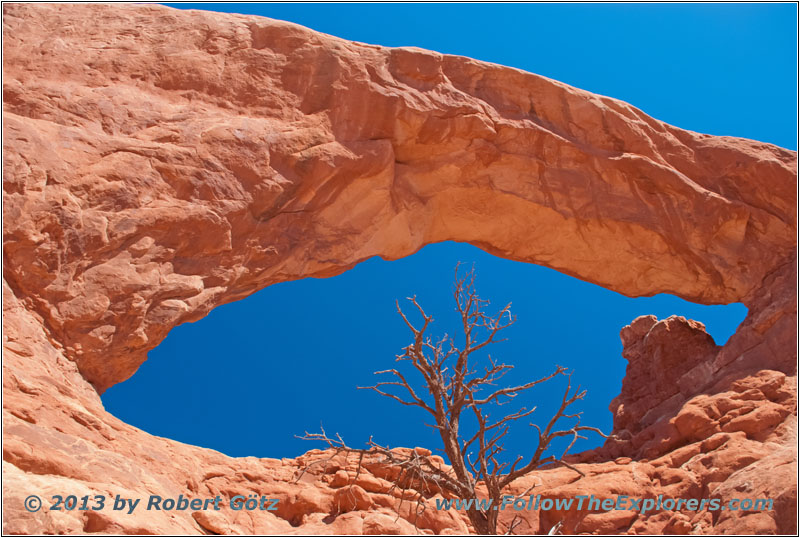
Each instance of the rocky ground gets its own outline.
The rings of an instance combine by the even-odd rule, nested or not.
[[[292,460],[237,458],[153,436],[119,421],[104,410],[98,393],[128,378],[171,328],[277,282],[309,276],[333,276],[374,255],[397,259],[439,240],[467,241],[497,255],[551,267],[631,296],[668,292],[702,304],[744,302],[749,315],[725,346],[717,346],[699,323],[681,318],[635,320],[621,332],[628,369],[621,393],[611,404],[616,438],[572,460],[584,477],[566,468],[542,470],[512,484],[513,493],[532,491],[552,498],[576,495],[695,498],[773,498],[772,511],[522,511],[518,532],[546,532],[560,521],[566,533],[796,533],[796,153],[754,141],[693,133],[664,124],[625,103],[514,69],[416,49],[390,49],[344,41],[286,23],[255,17],[172,10],[161,6],[5,4],[4,8],[3,523],[4,533],[270,533],[287,534],[464,533],[470,530],[463,513],[434,510],[436,490],[391,488],[393,469],[369,460],[353,485],[356,461],[339,458],[301,470],[328,456],[316,450]],[[252,493],[280,499],[278,511],[51,511],[27,512],[22,502],[30,494],[222,497]]]

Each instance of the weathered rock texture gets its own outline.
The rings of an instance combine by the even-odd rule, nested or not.
[[[294,485],[297,469],[318,453],[291,460],[236,458],[148,435],[106,414],[97,393],[128,378],[171,328],[276,282],[311,276],[333,276],[374,255],[399,259],[434,241],[466,241],[501,256],[551,267],[631,296],[668,292],[701,303],[745,302],[748,318],[725,346],[718,348],[696,321],[639,318],[621,332],[629,368],[621,396],[611,403],[618,440],[575,458],[586,479],[566,469],[544,471],[514,486],[552,496],[574,493],[775,498],[774,510],[744,513],[664,511],[653,514],[525,512],[525,532],[547,530],[558,520],[576,532],[795,532],[796,456],[796,154],[769,144],[689,132],[662,123],[625,103],[514,69],[417,49],[390,49],[344,41],[291,24],[254,17],[176,11],[155,5],[4,5],[4,391],[4,532],[414,533],[413,516],[384,481],[392,472],[373,464],[356,487],[341,494],[346,461],[309,473]],[[207,496],[259,493],[281,498],[279,513],[230,512],[25,512],[24,496],[64,494]],[[428,509],[416,525],[427,533],[465,532],[464,517]]]

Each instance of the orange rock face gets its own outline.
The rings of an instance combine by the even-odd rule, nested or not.
[[[333,461],[299,477],[299,469],[324,455],[315,450],[294,460],[237,458],[149,435],[106,414],[97,393],[128,378],[171,328],[277,282],[311,276],[333,276],[374,255],[395,259],[411,254],[426,244],[447,240],[468,242],[501,256],[551,267],[631,296],[668,292],[701,303],[745,302],[750,314],[725,346],[717,346],[697,321],[640,317],[621,333],[629,366],[622,392],[612,403],[615,437],[599,449],[573,458],[585,478],[568,469],[544,470],[514,484],[516,494],[531,487],[543,496],[612,495],[774,499],[773,509],[741,512],[535,510],[521,511],[519,532],[546,532],[559,521],[568,532],[796,533],[796,153],[751,140],[703,135],[668,126],[629,105],[522,71],[417,49],[390,49],[340,40],[291,24],[256,17],[177,11],[156,5],[4,5],[4,339],[3,528],[5,533],[86,532],[119,533],[462,533],[470,530],[462,513],[433,509],[435,492],[391,490],[391,470],[371,463],[353,485],[355,461]],[[91,512],[25,511],[22,500],[32,492],[43,497],[68,492],[76,495],[204,497],[258,494],[280,499],[278,511]],[[420,494],[428,509],[418,512]]]

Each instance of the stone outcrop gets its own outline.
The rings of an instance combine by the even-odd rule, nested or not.
[[[72,532],[135,533],[411,533],[457,533],[469,528],[459,514],[429,510],[418,519],[386,487],[385,469],[369,469],[356,487],[340,485],[350,463],[341,462],[295,479],[317,451],[293,460],[236,458],[149,435],[106,414],[97,392],[128,378],[171,328],[279,281],[335,275],[370,257],[401,258],[439,240],[467,241],[501,257],[542,264],[631,296],[668,292],[701,303],[745,302],[750,314],[725,347],[716,346],[699,323],[678,318],[639,318],[621,332],[629,367],[622,393],[612,404],[616,437],[599,449],[575,457],[584,479],[568,469],[547,470],[514,484],[519,493],[538,480],[542,495],[612,494],[775,498],[774,510],[739,513],[664,511],[653,514],[534,511],[523,515],[527,531],[546,531],[558,520],[571,532],[796,532],[796,153],[756,141],[691,133],[653,119],[630,105],[511,68],[411,48],[391,49],[345,41],[287,23],[260,18],[128,5],[16,5],[4,5],[4,319],[4,532],[13,533]],[[44,496],[66,492],[127,496],[263,494],[281,498],[281,511],[254,518],[244,512],[25,512],[21,502],[30,492]]]

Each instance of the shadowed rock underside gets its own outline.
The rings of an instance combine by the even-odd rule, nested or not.
[[[620,396],[611,403],[616,439],[572,459],[585,478],[566,468],[541,471],[513,483],[513,491],[559,498],[577,494],[775,499],[772,511],[524,511],[518,532],[546,532],[560,520],[568,533],[796,533],[796,153],[760,142],[688,132],[649,117],[630,105],[511,68],[411,48],[393,49],[354,43],[265,18],[174,10],[157,5],[6,5],[4,9],[3,531],[7,533],[468,533],[463,513],[434,510],[437,493],[420,484],[405,493],[389,488],[393,470],[371,460],[350,488],[357,462],[338,458],[299,477],[301,468],[326,456],[315,450],[295,459],[236,458],[146,434],[105,412],[98,393],[128,378],[172,328],[279,281],[336,275],[373,256],[400,259],[431,243],[450,240],[470,243],[498,256],[544,265],[628,295],[646,296],[664,292],[705,304],[744,302],[749,315],[725,346],[717,346],[699,322],[678,318],[639,317],[621,332],[628,369]],[[67,493],[145,498],[149,495],[203,497],[255,493],[280,498],[278,512],[116,512],[24,511],[23,498]],[[417,513],[420,495],[428,509]]]

